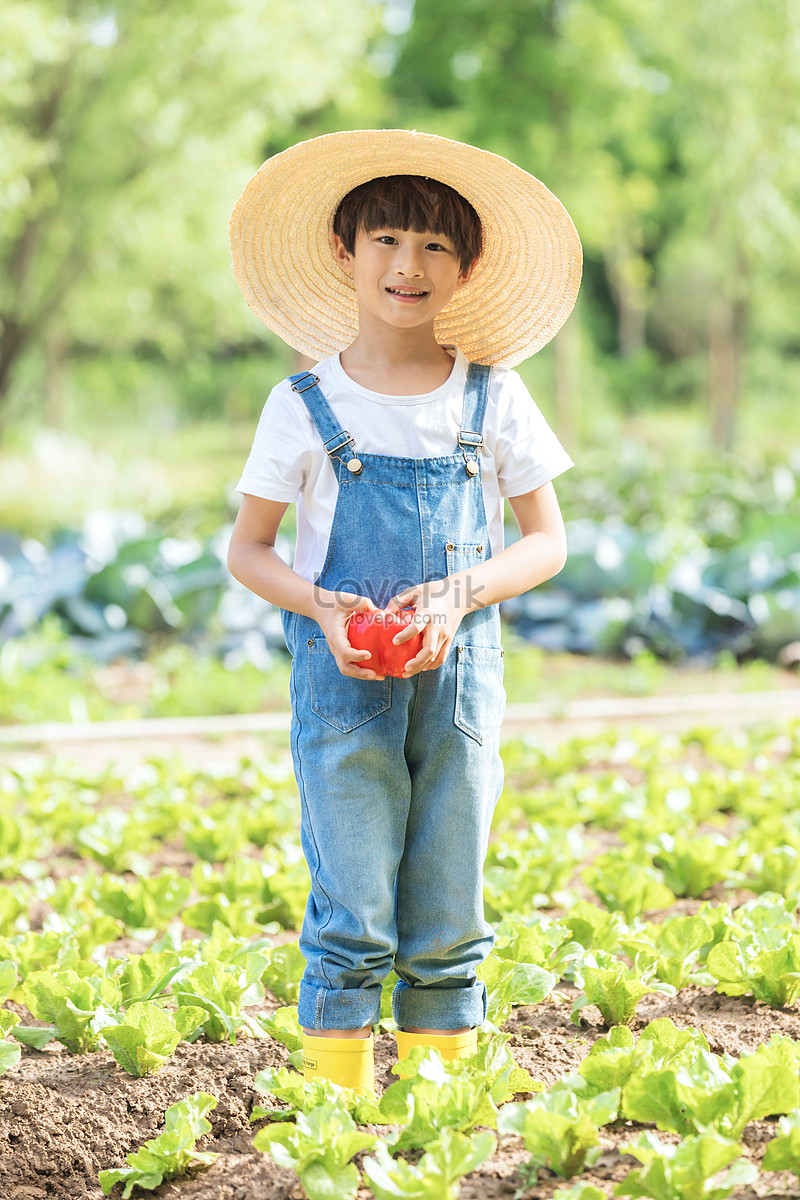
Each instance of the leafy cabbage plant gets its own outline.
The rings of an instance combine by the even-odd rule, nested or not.
[[[372,1147],[376,1140],[375,1135],[358,1130],[345,1107],[338,1101],[324,1103],[307,1114],[299,1113],[296,1121],[267,1125],[256,1133],[253,1143],[256,1149],[269,1153],[278,1165],[295,1171],[309,1200],[353,1200],[358,1189],[360,1176],[358,1170],[351,1160],[358,1152]]]
[[[597,951],[587,954],[580,969],[580,979],[576,970],[576,980],[583,988],[583,994],[576,998],[571,1013],[571,1020],[576,1024],[580,1022],[579,1011],[587,1005],[594,1004],[598,1007],[607,1026],[631,1024],[635,1016],[637,1003],[646,994],[657,992],[669,995],[675,995],[675,986],[655,980],[655,967],[651,966],[643,972],[629,967],[614,956]]]
[[[642,1168],[632,1170],[614,1189],[614,1196],[648,1197],[654,1200],[726,1200],[737,1186],[754,1181],[758,1174],[757,1167],[740,1157],[742,1146],[709,1134],[687,1137],[677,1145],[664,1145],[650,1130],[641,1135],[637,1143],[620,1148],[644,1164]]]
[[[762,1162],[762,1169],[771,1171],[790,1170],[800,1178],[800,1108],[780,1117],[778,1134],[768,1142]]]
[[[20,1021],[19,1016],[6,1009],[0,1009],[0,1075],[18,1062],[21,1054],[20,1045],[7,1041],[7,1035]],[[11,962],[0,962],[0,1004],[4,1001],[16,986],[17,978],[14,966]]]
[[[164,1009],[155,1002],[135,1003],[112,1024],[100,1028],[98,1032],[104,1038],[119,1065],[133,1076],[140,1077],[155,1073],[174,1052],[179,1042],[195,1031],[208,1018],[205,1009],[187,1006],[179,1007],[174,1013]]]
[[[216,1098],[204,1092],[197,1092],[172,1106],[165,1113],[165,1131],[158,1137],[148,1141],[137,1151],[126,1156],[127,1167],[100,1171],[98,1177],[104,1195],[108,1195],[117,1183],[124,1183],[123,1200],[131,1196],[133,1188],[155,1189],[165,1180],[184,1174],[188,1166],[195,1163],[210,1164],[219,1156],[217,1152],[201,1152],[196,1150],[196,1141],[212,1128],[204,1115],[218,1103]]]
[[[593,1163],[601,1151],[597,1128],[616,1119],[620,1097],[619,1089],[589,1097],[580,1097],[573,1089],[557,1087],[524,1103],[504,1105],[499,1114],[497,1126],[500,1133],[517,1134],[522,1137],[530,1158],[519,1170],[524,1189],[535,1186],[540,1169],[546,1168],[561,1176],[574,1176]]]
[[[400,1159],[393,1159],[385,1144],[379,1140],[375,1150],[375,1157],[366,1158],[363,1163],[363,1169],[376,1200],[396,1200],[401,1197],[410,1200],[457,1200],[459,1192],[458,1180],[476,1169],[494,1152],[495,1138],[489,1130],[470,1136],[447,1129],[429,1147],[416,1165]]]

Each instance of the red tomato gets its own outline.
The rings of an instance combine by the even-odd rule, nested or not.
[[[400,645],[394,645],[392,639],[413,621],[416,609],[412,608],[387,612],[383,610],[353,613],[348,624],[348,639],[355,649],[370,651],[372,658],[359,664],[379,673],[401,678],[406,665],[421,649],[424,631],[419,631],[415,637]]]

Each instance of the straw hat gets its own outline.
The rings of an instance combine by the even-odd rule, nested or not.
[[[341,271],[333,256],[332,221],[340,200],[354,187],[373,178],[401,174],[422,175],[448,184],[473,205],[483,225],[484,249],[471,278],[437,317],[435,331],[439,343],[460,346],[469,361],[513,366],[532,355],[554,336],[572,309],[579,287],[582,255],[578,235],[564,207],[540,181],[499,155],[438,136],[401,129],[333,132],[298,144],[270,158],[250,179],[234,207],[229,226],[234,274],[250,308],[290,346],[314,359],[327,357],[351,344],[359,330],[356,297],[352,280]]]

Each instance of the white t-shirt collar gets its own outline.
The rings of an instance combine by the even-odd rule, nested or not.
[[[462,350],[450,346],[444,346],[446,350],[454,356],[454,364],[450,376],[442,385],[430,392],[418,395],[387,395],[370,390],[357,383],[346,373],[340,362],[339,352],[332,356],[329,362],[338,387],[378,404],[407,406],[412,405],[433,403],[452,393],[454,387],[462,391],[466,382],[467,362]]]

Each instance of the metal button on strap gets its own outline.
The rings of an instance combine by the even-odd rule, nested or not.
[[[470,477],[474,477],[478,473],[479,467],[477,462],[473,460],[467,460],[466,465],[466,469],[467,473]]]
[[[347,461],[346,465],[348,470],[355,475],[361,472],[363,468],[363,464],[358,458],[354,457]]]

